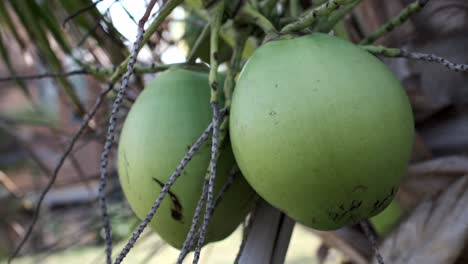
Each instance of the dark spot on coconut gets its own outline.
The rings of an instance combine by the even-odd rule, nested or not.
[[[123,154],[124,162],[125,174],[125,178],[128,185],[130,186],[129,172],[128,172],[130,168],[130,165],[128,161],[126,152],[124,150]]]
[[[177,196],[170,190],[169,189],[168,193],[171,200],[172,201],[171,216],[174,220],[181,222],[183,222],[183,208]],[[164,185],[164,183],[153,177],[153,179],[162,189]]]
[[[329,210],[328,215],[332,221],[336,222],[340,216],[341,215],[335,212],[330,211]]]
[[[357,209],[362,205],[362,201],[358,200],[353,200],[351,203],[351,207],[350,207],[349,211],[352,211]]]
[[[362,185],[358,185],[353,188],[353,192],[362,192],[367,190],[368,188],[366,186]]]
[[[218,85],[217,81],[213,81],[215,82],[211,83],[211,87],[213,91],[217,91]]]

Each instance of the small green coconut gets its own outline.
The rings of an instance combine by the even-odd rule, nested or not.
[[[131,109],[125,121],[120,138],[118,149],[118,169],[121,186],[132,209],[141,220],[146,216],[156,198],[160,193],[162,186],[169,178],[188,150],[211,122],[210,93],[207,73],[176,69],[162,73],[145,88]],[[191,224],[194,211],[201,194],[211,154],[211,144],[208,140],[201,148],[187,166],[180,177],[172,187],[149,225],[156,232],[168,243],[176,248],[181,249]],[[234,231],[243,220],[250,209],[256,196],[254,192],[241,175],[239,175],[216,209],[207,232],[206,243],[222,240]],[[228,178],[231,170],[235,163],[230,143],[226,142],[220,150],[214,194],[215,198]]]

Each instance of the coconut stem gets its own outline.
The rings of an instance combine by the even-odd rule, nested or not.
[[[390,32],[397,27],[401,25],[410,18],[410,16],[420,11],[426,5],[429,0],[417,0],[402,10],[399,14],[383,25],[360,42],[360,44],[366,45],[374,43],[378,39]]]
[[[289,10],[290,8],[290,13],[292,17],[298,17],[300,15],[301,11],[300,0],[290,0],[289,3],[290,3]]]
[[[263,14],[268,17],[271,18],[277,5],[278,1],[279,0],[266,0],[261,3],[261,7],[260,8]]]
[[[332,29],[336,29],[337,25],[340,28],[344,28],[344,23],[343,19],[344,17],[352,12],[355,6],[356,6],[363,1],[361,0],[357,0],[355,1],[345,5],[334,11],[327,17],[325,17],[321,19],[317,22],[317,24],[316,28],[314,28],[315,31],[327,33],[331,31]],[[344,36],[345,39],[349,39],[349,36]],[[340,31],[344,33],[345,30]],[[345,33],[345,35],[349,34]]]
[[[253,6],[248,2],[246,2],[240,11],[239,16],[240,20],[244,20],[251,23],[256,25],[262,29],[267,36],[270,35],[276,35],[279,33],[278,32],[274,25],[263,15]]]
[[[226,96],[225,106],[224,110],[228,111],[230,104],[230,100],[233,88],[234,88],[234,78],[239,71],[242,52],[248,36],[249,29],[241,32],[236,31],[236,42],[227,77],[225,81],[224,88],[225,98]],[[189,250],[192,246],[194,241],[194,235],[195,229],[198,223],[202,207],[204,203],[208,189],[210,174],[208,174],[206,178],[201,196],[196,208],[190,229],[187,236],[180,254],[176,263],[182,263]],[[220,120],[222,120],[219,133],[219,145],[222,145],[227,135],[228,119],[228,115],[226,115]],[[218,196],[215,203],[215,207],[219,202],[226,189],[232,184],[233,179],[230,177],[225,186]],[[216,152],[216,162],[219,158],[219,151]],[[197,234],[197,238],[201,232],[201,228]],[[211,211],[210,216],[213,214],[214,208]],[[231,174],[235,174],[233,171]]]
[[[244,50],[247,40],[251,31],[251,27],[242,31],[236,30],[235,35],[236,40],[232,56],[230,62],[223,88],[225,100],[225,109],[229,110],[230,106],[231,106],[232,94],[235,84],[235,76],[239,73],[243,50]]]
[[[219,62],[218,57],[219,34],[222,22],[222,18],[224,13],[225,1],[221,0],[213,7],[212,12],[210,48],[210,66],[209,81],[211,93],[211,97],[210,101],[212,109],[212,125],[213,123],[212,139],[211,154],[209,166],[209,174],[206,198],[206,204],[204,217],[194,255],[193,264],[197,264],[199,260],[202,246],[204,245],[206,234],[211,216],[210,212],[213,208],[213,200],[214,184],[216,176],[218,149],[219,124],[220,120],[220,114],[218,106],[218,87],[217,78]],[[200,199],[204,199],[205,193],[203,193]]]
[[[415,52],[410,52],[402,49],[396,48],[388,48],[383,46],[365,45],[360,45],[361,48],[375,55],[380,55],[392,58],[403,58],[419,60],[441,64],[451,70],[455,71],[468,72],[468,64],[458,64],[448,60],[442,57],[432,54],[421,53]]]
[[[197,57],[195,57],[201,46],[204,40],[207,38],[211,28],[209,23],[207,23],[204,27],[193,46],[187,59],[187,63],[191,64],[195,62],[196,58]]]
[[[201,229],[198,229],[195,234],[195,229],[198,224],[198,220],[201,210],[203,206],[206,194],[207,193],[208,181],[205,181],[203,191],[204,195],[202,197],[199,201],[196,208],[192,224],[189,231],[178,258],[176,264],[182,264],[184,260],[193,246],[196,240],[200,236]],[[228,178],[219,192],[214,203],[213,207],[210,211],[210,216],[212,216],[215,210],[222,200],[225,194],[233,184],[235,180],[240,172],[237,166],[234,166],[231,170],[230,174]]]
[[[218,86],[217,77],[219,62],[218,47],[219,49],[219,34],[222,22],[222,17],[224,10],[224,1],[219,1],[219,3],[214,7],[213,12],[211,23],[210,49],[210,63],[209,82],[211,90],[211,94],[210,103],[218,103]]]
[[[316,22],[319,18],[327,16],[335,10],[345,5],[355,2],[357,0],[330,0],[325,3],[321,4],[321,5],[305,13],[295,21],[285,26],[281,31],[281,33],[287,33],[298,32],[307,28]]]

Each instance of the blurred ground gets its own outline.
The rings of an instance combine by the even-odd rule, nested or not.
[[[174,263],[177,258],[179,252],[169,246],[161,246],[161,242],[156,235],[148,236],[148,232],[145,232],[135,248],[131,250],[126,259],[126,263],[146,263],[150,264],[163,263]],[[42,263],[53,264],[67,263],[68,264],[101,263],[104,261],[104,257],[102,248],[84,247],[85,248],[72,249],[47,256],[47,258],[40,254],[33,257],[28,257],[18,258],[14,263],[21,264],[38,264]],[[294,230],[290,246],[287,253],[286,264],[312,264],[319,263],[317,257],[312,253],[317,250],[320,245],[320,239],[307,228],[298,225]],[[200,263],[219,264],[231,264],[235,258],[240,244],[242,230],[239,228],[229,237],[221,242],[213,243],[206,247],[201,256]],[[324,263],[327,264],[333,264],[337,263],[341,256],[338,252],[333,250],[329,255]],[[186,263],[191,263],[192,254],[187,257]],[[115,247],[120,248],[124,245],[120,244]],[[152,258],[152,253],[157,254]]]

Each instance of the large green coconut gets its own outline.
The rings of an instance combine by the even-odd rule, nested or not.
[[[121,186],[131,207],[139,218],[144,218],[159,194],[162,186],[169,178],[187,151],[211,122],[210,93],[207,73],[176,69],[161,74],[145,88],[132,107],[124,124],[118,148],[118,168]],[[171,188],[150,224],[151,228],[155,231],[169,244],[180,249],[188,232],[196,206],[201,194],[211,154],[211,144],[208,140],[201,148],[186,167],[181,176]],[[255,194],[243,177],[239,175],[217,208],[208,228],[206,243],[223,239],[233,232],[242,221],[251,207]],[[228,178],[231,169],[235,163],[230,144],[226,142],[221,148],[215,185],[215,198]]]
[[[385,209],[375,216],[373,216],[370,220],[374,227],[374,228],[379,236],[384,236],[388,234],[393,230],[400,220],[404,213],[404,211],[396,200],[393,200]]]
[[[349,223],[376,215],[390,204],[396,192],[410,156],[413,138],[413,119],[409,101],[400,83],[381,61],[351,43],[333,36],[322,34],[315,34],[307,36],[271,41],[256,50],[241,72],[233,97],[230,122],[231,141],[236,159],[243,174],[254,189],[266,200],[299,222],[316,229],[327,230],[337,229]]]

